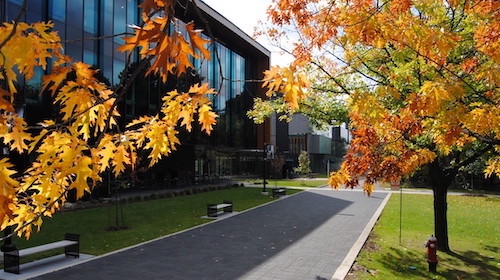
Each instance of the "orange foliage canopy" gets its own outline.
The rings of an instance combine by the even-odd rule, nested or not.
[[[61,41],[52,23],[34,23],[15,22],[0,24],[0,84],[7,86],[0,88],[0,141],[11,150],[23,154],[30,154],[34,159],[26,170],[17,170],[7,157],[0,159],[0,230],[13,225],[17,233],[29,237],[33,226],[41,227],[43,215],[50,216],[64,204],[69,190],[76,190],[76,196],[80,198],[102,180],[102,173],[109,170],[116,178],[129,168],[133,169],[137,163],[137,153],[140,149],[147,152],[151,165],[174,150],[179,143],[177,132],[179,124],[190,130],[192,121],[198,121],[205,132],[209,134],[216,121],[209,95],[216,93],[206,84],[192,86],[188,92],[173,91],[165,94],[161,110],[157,115],[140,117],[130,123],[125,131],[117,132],[116,119],[120,116],[117,110],[117,95],[123,95],[125,91],[114,92],[95,78],[96,71],[83,62],[75,62],[61,53]],[[131,54],[137,47],[142,58],[151,61],[147,73],[159,74],[165,82],[169,73],[181,76],[191,66],[190,57],[209,59],[210,55],[206,45],[209,41],[201,37],[201,30],[196,30],[191,22],[186,27],[188,39],[181,35],[176,26],[173,11],[175,0],[146,0],[141,3],[143,25],[134,27],[134,35],[124,38],[125,44],[118,49]],[[59,110],[59,117],[53,120],[44,120],[35,128],[30,128],[22,116],[16,113],[14,104],[18,91],[16,85],[18,73],[28,80],[33,77],[35,68],[47,69],[50,63],[51,73],[44,76],[41,92],[46,91],[52,95],[54,104]],[[127,87],[124,81],[121,87]]]
[[[276,42],[282,42],[284,36],[292,42],[287,51],[295,55],[295,61],[289,69],[296,72],[307,67],[327,71],[325,61],[333,61],[338,66],[328,73],[329,80],[334,82],[336,90],[349,96],[350,127],[353,138],[340,170],[331,174],[330,185],[336,188],[342,185],[353,187],[363,180],[365,191],[370,194],[376,181],[396,181],[440,157],[455,157],[449,164],[453,168],[470,163],[473,157],[482,157],[486,163],[485,176],[500,175],[500,96],[499,92],[500,2],[492,0],[478,1],[447,0],[392,0],[382,1],[360,0],[323,1],[287,0],[274,0],[268,12],[273,25],[267,29],[267,35]],[[292,93],[295,97],[285,96],[285,101],[294,107],[296,99],[303,98],[302,94]],[[272,91],[279,91],[270,80],[265,85]],[[275,75],[272,80],[279,84],[283,76]],[[280,28],[296,32],[279,32]]]

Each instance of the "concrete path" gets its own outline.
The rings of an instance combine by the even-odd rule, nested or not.
[[[325,188],[305,191],[241,213],[150,242],[92,259],[81,264],[41,276],[35,279],[164,279],[275,279],[298,280],[343,279],[356,256],[389,196],[387,192],[375,192],[371,198],[356,191],[334,191]]]

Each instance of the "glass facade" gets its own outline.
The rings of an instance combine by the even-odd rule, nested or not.
[[[220,175],[239,173],[237,149],[251,149],[256,147],[256,127],[246,116],[246,111],[251,108],[253,98],[256,94],[254,86],[245,84],[245,79],[256,79],[247,70],[256,65],[252,57],[235,50],[231,46],[215,41],[208,46],[212,56],[210,60],[192,58],[195,76],[190,82],[207,82],[220,93],[213,97],[214,108],[219,116],[217,125],[210,137],[200,133],[187,137],[183,143],[192,146],[192,153],[194,158],[190,159],[193,173]],[[128,24],[139,24],[140,18],[138,4],[139,0],[29,0],[26,14],[21,20],[28,22],[53,20],[56,30],[63,40],[64,51],[76,61],[81,61],[96,66],[109,86],[117,85],[120,81],[121,74],[126,65],[126,54],[115,51],[122,42],[121,37],[127,32],[133,32]],[[135,83],[131,92],[127,93],[120,107],[121,115],[131,119],[139,115],[157,113],[162,95],[174,85],[164,85],[155,77],[148,77]],[[1,2],[3,14],[0,14],[2,21],[10,21],[17,17],[23,0],[7,0]],[[40,68],[34,79],[25,82],[35,88],[40,88],[42,72]],[[33,103],[40,103],[36,96],[36,89],[33,94],[25,96]],[[183,21],[178,21],[177,31],[185,33]]]
[[[137,1],[127,0],[104,1],[96,0],[49,0],[49,8],[48,19],[53,20],[56,24],[56,28],[62,37],[66,39],[65,47],[66,53],[76,60],[81,60],[86,63],[98,66],[109,81],[111,85],[115,85],[119,83],[119,74],[123,70],[125,65],[126,55],[115,50],[122,43],[121,36],[126,32],[127,24],[137,23],[139,19],[138,14]],[[94,39],[105,37],[99,41]]]
[[[54,30],[58,32],[64,42],[64,52],[76,61],[81,61],[99,67],[111,85],[119,84],[119,74],[125,67],[126,55],[115,50],[122,42],[121,38],[127,30],[127,24],[137,24],[139,20],[138,7],[138,0],[116,0],[112,1],[96,0],[29,0],[25,16],[20,19],[27,22],[43,21],[52,20],[55,25]],[[22,0],[6,0],[4,20],[10,21],[16,18],[22,4]],[[99,41],[95,38],[104,38]]]

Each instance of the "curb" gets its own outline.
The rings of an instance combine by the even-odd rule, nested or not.
[[[380,216],[388,201],[391,195],[390,191],[384,200],[374,214],[360,235],[347,255],[342,262],[333,275],[329,280],[343,280],[346,276],[354,263],[357,256],[361,250],[375,224]]]

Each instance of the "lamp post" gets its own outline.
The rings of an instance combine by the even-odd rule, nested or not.
[[[265,143],[264,142],[263,151],[263,186],[262,193],[263,195],[267,195],[268,193],[266,189],[266,165],[267,159],[266,148],[267,144]]]
[[[262,195],[267,195],[268,193],[266,187],[266,156],[267,158],[266,149],[267,146],[266,141],[266,121],[265,119],[262,125],[263,131],[263,151],[262,155],[263,165],[263,184]]]

